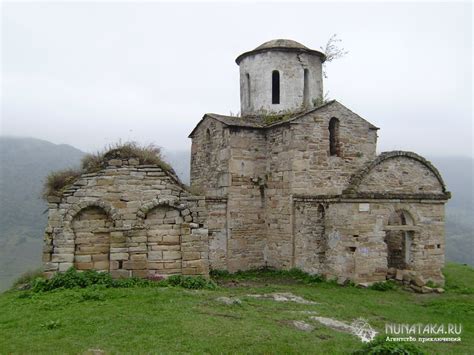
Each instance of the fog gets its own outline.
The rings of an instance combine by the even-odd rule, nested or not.
[[[398,149],[415,151],[423,155],[455,155],[472,156],[472,7],[471,3],[248,3],[221,4],[217,3],[128,3],[124,2],[44,3],[4,3],[2,7],[2,71],[1,134],[34,137],[72,145],[85,151],[93,151],[115,142],[132,140],[144,143],[154,143],[170,150],[189,149],[190,141],[187,136],[206,111],[225,114],[239,112],[238,66],[233,62],[238,55],[274,38],[289,38],[315,49],[325,45],[330,36],[336,33],[349,53],[344,57],[328,64],[324,85],[329,97],[337,100],[380,128],[379,135],[379,152]]]

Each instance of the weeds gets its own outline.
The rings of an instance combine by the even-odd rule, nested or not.
[[[44,278],[43,274],[43,270],[42,268],[38,268],[38,269],[28,271],[22,274],[13,284],[12,288],[15,288],[28,289],[33,281],[38,278]]]
[[[143,279],[135,277],[120,279],[113,279],[109,273],[90,270],[79,272],[73,268],[71,268],[63,273],[57,273],[51,279],[37,278],[32,281],[30,287],[32,293],[45,292],[60,289],[87,288],[93,286],[107,288],[125,288],[148,287],[156,287],[177,286],[190,289],[214,289],[218,286],[212,281],[200,276],[191,276],[173,275],[166,279],[158,276],[153,279]],[[93,300],[100,296],[97,290],[93,290],[89,292],[85,292],[82,296],[83,300]]]
[[[279,270],[271,268],[265,267],[264,268],[252,269],[244,271],[238,271],[235,273],[230,273],[225,270],[211,270],[210,274],[212,278],[217,279],[238,279],[243,280],[247,279],[266,278],[291,278],[299,281],[306,284],[313,284],[320,283],[325,281],[324,277],[320,275],[311,275],[299,269],[295,268],[288,270]]]
[[[392,280],[387,280],[389,281],[381,282],[376,282],[369,286],[368,288],[374,290],[380,291],[384,291],[393,290],[397,288],[397,284]]]
[[[129,159],[133,158],[137,159],[139,164],[144,165],[157,165],[165,171],[171,172],[175,175],[174,171],[170,165],[163,160],[160,148],[154,145],[141,146],[134,142],[127,142],[125,143],[119,143],[109,146],[104,150],[92,154],[88,154],[82,159],[80,168],[74,169],[66,169],[50,173],[46,179],[43,190],[43,198],[50,196],[61,196],[65,189],[72,184],[83,174],[96,172],[106,167],[108,159]]]

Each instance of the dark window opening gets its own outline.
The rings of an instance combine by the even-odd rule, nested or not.
[[[339,135],[339,120],[336,118],[332,118],[329,123],[329,135],[330,155],[333,156],[341,156],[340,150]]]
[[[310,106],[309,105],[309,71],[308,69],[304,69],[304,79],[303,98],[303,105],[306,107]]]
[[[246,76],[247,90],[247,107],[251,108],[251,89],[250,76],[247,72]]]
[[[210,164],[211,160],[211,134],[209,129],[206,130],[205,138],[205,142],[204,151],[206,162],[208,164]]]
[[[118,269],[123,269],[123,262],[124,261],[120,260],[118,262]]]
[[[279,104],[280,102],[280,76],[279,71],[275,70],[272,73],[272,104]]]

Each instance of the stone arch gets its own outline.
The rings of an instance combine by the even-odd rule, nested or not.
[[[113,221],[107,211],[102,207],[93,204],[83,208],[75,214],[70,222],[70,227],[74,237],[74,267],[78,270],[88,270],[93,269],[101,271],[110,271],[110,252],[111,242],[110,238],[113,227]]]
[[[385,230],[387,231],[384,240],[387,247],[387,268],[406,269],[410,269],[413,263],[413,248],[417,221],[413,213],[404,208],[392,208],[389,215],[387,217]]]
[[[134,253],[143,255],[134,257],[147,260],[147,273],[151,275],[156,274],[166,274],[181,273],[182,265],[182,241],[186,228],[183,227],[184,220],[184,216],[189,213],[185,205],[180,203],[178,199],[154,199],[140,208],[139,212],[142,226],[142,235],[146,241],[146,251]]]
[[[344,193],[356,193],[365,177],[379,165],[388,160],[403,157],[414,160],[418,162],[428,169],[436,178],[440,185],[441,189],[444,194],[450,194],[447,191],[446,186],[438,170],[429,161],[417,154],[412,152],[402,151],[392,151],[390,152],[385,152],[380,154],[376,159],[372,161],[362,169],[351,177],[349,184],[347,189],[345,189]]]
[[[180,213],[180,215],[183,215],[182,212],[189,207],[187,204],[181,202],[178,197],[174,197],[170,198],[156,198],[150,201],[143,204],[139,209],[137,213],[137,224],[142,225],[144,220],[149,212],[153,209],[160,206],[168,206],[178,210]]]
[[[64,224],[65,228],[70,228],[70,224],[74,217],[84,209],[91,207],[95,207],[102,208],[107,214],[111,219],[115,226],[115,222],[119,219],[119,213],[109,202],[101,200],[93,200],[89,201],[82,201],[70,207],[66,212],[64,218]]]

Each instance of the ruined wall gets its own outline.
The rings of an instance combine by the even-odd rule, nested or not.
[[[208,274],[208,245],[207,214],[204,197],[193,196],[181,187],[174,176],[153,165],[139,165],[136,159],[123,160],[111,159],[106,168],[96,173],[82,175],[60,198],[51,196],[49,200],[49,217],[46,232],[43,258],[46,272],[64,271],[73,266],[81,270],[94,269],[108,271],[115,277],[162,275],[177,274]]]
[[[388,233],[392,232],[388,223],[389,217],[398,211],[404,211],[413,217],[414,222],[413,226],[403,226],[403,230],[410,231],[410,261],[406,268],[417,272],[427,279],[440,283],[444,282],[441,270],[444,265],[445,242],[444,235],[444,204],[438,201],[404,202],[377,200],[368,200],[363,202],[344,202],[332,203],[326,210],[328,247],[327,261],[325,274],[331,277],[340,277],[350,279],[356,282],[365,282],[382,281],[386,279],[388,264],[388,251],[385,239]]]

